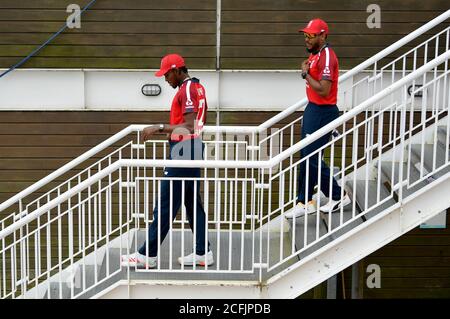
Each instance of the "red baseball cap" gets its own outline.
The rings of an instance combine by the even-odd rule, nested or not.
[[[185,63],[184,58],[177,54],[169,54],[165,56],[164,56],[161,61],[161,65],[160,70],[154,74],[158,77],[164,76],[169,70],[177,68],[184,67]]]
[[[305,28],[299,30],[299,32],[309,33],[314,34],[318,34],[323,33],[327,34],[329,33],[329,29],[327,23],[321,19],[318,18],[316,19],[311,20]]]

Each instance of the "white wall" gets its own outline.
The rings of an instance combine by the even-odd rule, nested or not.
[[[162,78],[156,78],[153,70],[98,70],[20,69],[12,72],[0,79],[0,110],[152,110],[156,111],[169,110],[171,101],[175,92]],[[305,97],[305,82],[300,76],[299,72],[289,71],[198,71],[192,70],[189,75],[199,77],[206,89],[209,109],[213,109],[240,111],[280,111],[294,104]],[[370,92],[366,89],[362,89],[358,97],[354,100],[350,89],[353,84],[370,73],[363,73],[339,86],[338,106],[342,109],[352,106],[352,102],[362,102],[362,97],[369,98]],[[156,97],[149,97],[142,94],[141,89],[144,84],[159,84],[162,89],[161,95]],[[416,109],[420,109],[422,99],[417,99]],[[394,78],[401,79],[401,73],[395,73]],[[432,93],[426,106],[432,105]],[[388,97],[382,104],[390,103]],[[392,76],[386,73],[386,79]],[[446,86],[450,86],[449,80]],[[444,90],[442,86],[441,95]]]
[[[171,101],[175,92],[162,78],[156,78],[153,70],[36,70],[19,69],[12,72],[0,79],[0,110],[112,110],[169,110]],[[220,72],[212,71],[198,71],[192,70],[189,75],[199,77],[206,90],[209,108],[216,109],[219,105],[221,110],[282,110],[305,97],[305,85],[298,72],[286,71],[224,71]],[[143,96],[141,89],[144,84],[159,84],[162,89],[161,95],[156,97]]]
[[[0,79],[0,110],[40,109],[81,109],[85,106],[84,95],[84,73],[76,70],[70,71],[36,70],[17,70],[10,73]]]

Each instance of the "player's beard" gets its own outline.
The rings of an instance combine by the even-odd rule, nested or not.
[[[319,50],[319,44],[314,45],[316,46],[311,47],[311,49],[310,49],[306,47],[306,51],[309,53],[316,54]]]

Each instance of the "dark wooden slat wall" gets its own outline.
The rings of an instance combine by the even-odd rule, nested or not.
[[[138,122],[158,123],[168,121],[168,112],[7,112],[0,112],[0,202],[4,201],[38,180],[42,178],[89,149],[130,124]],[[397,240],[364,259],[363,265],[380,264],[382,272],[382,289],[364,289],[364,298],[385,298],[402,297],[406,298],[427,297],[450,297],[450,228],[442,230],[425,230],[417,228]],[[226,112],[221,114],[221,123],[225,125],[239,124],[244,125],[256,125],[273,116],[274,112]],[[350,297],[351,273],[349,268],[344,272],[346,297]],[[301,298],[312,298],[314,294],[311,290]],[[215,115],[212,111],[209,119],[214,119]]]
[[[238,0],[222,0],[221,53],[221,69],[297,69],[300,60],[306,57],[303,41],[297,30],[312,18],[321,17],[329,22],[331,31],[330,40],[338,55],[342,69],[348,69],[363,61],[437,16],[448,8],[448,0],[432,0],[418,3],[414,0],[377,1],[382,11],[381,29],[369,29],[365,22],[369,15],[365,8],[374,1],[348,1],[332,0],[325,2],[317,0],[242,1]],[[169,1],[139,0],[128,2],[117,0],[104,0],[98,2],[82,16],[82,28],[66,31],[22,67],[32,68],[158,68],[161,56],[171,52],[178,52],[185,56],[190,68],[214,69],[216,65],[216,2],[209,0],[173,0]],[[0,68],[10,67],[46,40],[64,24],[68,15],[66,9],[71,0],[28,0],[24,1],[4,0],[0,2]],[[82,8],[89,0],[77,1]]]
[[[298,34],[297,30],[307,24],[310,19],[320,17],[328,22],[330,29],[329,41],[334,48],[340,60],[340,69],[349,69],[365,60],[437,16],[442,12],[448,9],[448,3],[444,1],[433,1],[418,3],[412,0],[402,1],[376,1],[381,8],[382,12],[381,16],[382,22],[380,29],[369,29],[365,23],[369,15],[365,10],[374,1],[344,1],[334,0],[325,2],[317,1],[265,1],[253,0],[249,1],[229,0],[223,0],[222,49],[221,67],[226,68],[287,69],[297,68],[306,54],[303,43],[303,37]]]
[[[362,260],[362,268],[363,298],[450,298],[450,226],[450,210],[447,210],[447,229],[423,229],[417,228],[406,234]],[[370,273],[365,270],[372,264],[379,265],[381,270],[381,288],[375,288],[369,289],[365,283]],[[346,297],[351,296],[351,267],[344,271],[345,276],[344,285],[340,284],[338,288],[338,296],[343,297],[342,290],[345,290]]]
[[[216,64],[216,2],[207,0],[175,0],[171,1],[139,0],[128,2],[117,0],[97,1],[91,9],[83,14],[81,21],[81,29],[72,29],[66,31],[22,67],[27,68],[157,68],[163,55],[177,51],[185,57],[190,68],[214,69]],[[0,67],[10,67],[27,55],[37,46],[45,41],[63,26],[69,14],[65,8],[74,1],[63,0],[59,1],[41,0],[15,1],[5,0],[0,2]],[[78,2],[81,8],[91,1],[83,0]]]

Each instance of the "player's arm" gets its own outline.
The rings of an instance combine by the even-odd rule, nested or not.
[[[332,84],[331,80],[325,80],[323,79],[319,81],[315,80],[310,74],[307,74],[306,79],[313,90],[318,93],[321,97],[327,97],[330,93],[331,88]]]
[[[330,93],[332,85],[333,72],[335,65],[334,59],[329,62],[329,65],[325,65],[327,58],[326,56],[324,59],[320,59],[318,63],[320,71],[320,79],[316,80],[309,74],[310,64],[308,60],[303,61],[301,68],[302,70],[302,74],[306,74],[305,80],[307,81],[312,89],[322,97],[327,97]],[[329,54],[327,50],[323,54],[328,55]]]
[[[176,125],[162,124],[152,125],[147,127],[143,129],[141,136],[142,141],[148,140],[152,135],[159,134],[172,134],[172,133],[181,135],[192,134],[194,133],[195,121],[197,112],[190,112],[184,114],[185,123],[180,124]]]
[[[181,124],[177,125],[167,125],[165,124],[163,129],[161,133],[173,134],[171,133],[180,134],[193,134],[194,132],[194,126],[197,112],[190,112],[184,114],[184,118],[185,122]]]

